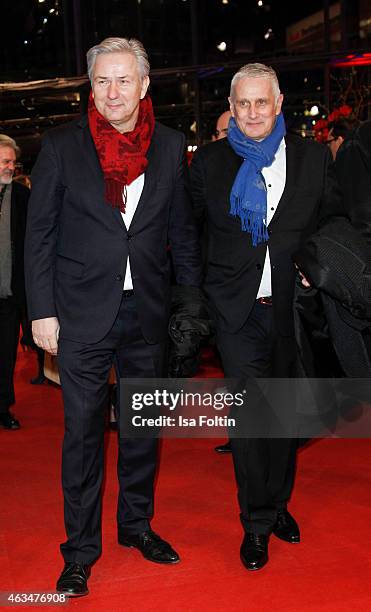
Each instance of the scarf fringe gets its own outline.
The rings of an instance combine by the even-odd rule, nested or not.
[[[106,202],[114,208],[119,208],[122,213],[125,213],[126,208],[125,205],[125,198],[123,198],[123,192],[125,188],[125,185],[113,179],[105,179],[105,196]]]
[[[268,240],[269,236],[263,213],[261,213],[247,209],[242,206],[242,200],[235,196],[231,198],[231,208],[230,213],[234,216],[238,216],[241,221],[241,227],[242,231],[251,233],[252,243],[255,248],[259,244]]]

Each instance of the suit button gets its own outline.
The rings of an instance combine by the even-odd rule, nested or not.
[[[117,282],[118,281],[122,281],[123,279],[122,275],[118,274],[116,277]]]
[[[259,264],[256,264],[256,268],[257,270],[261,270],[262,267],[261,264],[257,263]]]
[[[129,241],[134,237],[130,234],[127,235],[127,240]]]
[[[270,228],[268,228],[268,235],[270,236],[272,233],[272,229]]]

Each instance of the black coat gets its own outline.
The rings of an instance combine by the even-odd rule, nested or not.
[[[103,338],[112,326],[120,306],[128,254],[142,333],[148,342],[154,343],[166,337],[169,312],[170,274],[167,247],[170,243],[177,284],[198,286],[201,281],[200,252],[190,200],[186,165],[184,161],[184,135],[157,123],[147,155],[148,161],[143,192],[128,232],[119,211],[105,203],[103,176],[86,117],[50,131],[45,135],[42,149],[32,173],[32,187],[26,244],[26,279],[30,319],[58,316],[61,325],[60,336],[82,342],[94,343]]]
[[[344,199],[344,212],[350,219],[353,225],[363,236],[371,246],[371,121],[367,121],[359,126],[352,134],[349,138],[347,138],[338,151],[335,164],[338,180],[342,190]]]
[[[319,290],[324,306],[324,313],[331,339],[341,366],[346,374],[353,377],[371,377],[371,362],[364,339],[364,331],[371,329],[371,246],[364,238],[359,230],[355,229],[347,218],[331,218],[311,237],[295,256],[295,260],[304,274],[314,287]],[[305,310],[299,328],[308,328],[308,318],[304,324],[306,314]],[[313,331],[318,334],[318,328]],[[303,338],[302,332],[299,336]]]
[[[237,332],[245,322],[255,302],[262,275],[266,252],[267,242],[253,248],[249,233],[241,231],[241,220],[230,215],[229,195],[242,160],[232,149],[226,138],[200,148],[194,155],[191,166],[191,177],[194,206],[200,228],[206,218],[208,230],[208,250],[205,289],[216,312],[218,326],[231,333]],[[282,336],[294,335],[293,303],[295,280],[297,274],[291,256],[316,228],[320,216],[327,215],[339,206],[340,197],[334,174],[332,160],[327,148],[314,142],[287,135],[286,139],[286,182],[284,191],[268,229],[272,280],[273,305],[277,329]]]

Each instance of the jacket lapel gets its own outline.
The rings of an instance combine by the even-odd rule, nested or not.
[[[81,129],[80,136],[81,140],[81,144],[83,152],[83,156],[89,167],[93,181],[97,180],[102,186],[103,182],[103,174],[95,147],[93,139],[90,132],[87,116],[84,116],[77,124]]]
[[[157,184],[156,178],[158,175],[156,168],[158,161],[158,155],[156,155],[156,130],[155,130],[146,156],[148,163],[145,173],[144,184],[142,192],[130,226],[132,228],[137,225],[141,217],[146,206],[148,206]]]
[[[285,138],[286,144],[286,176],[285,187],[275,213],[269,225],[276,223],[285,206],[295,193],[296,187],[296,180],[299,173],[299,169],[302,162],[302,147],[290,139],[290,136]]]

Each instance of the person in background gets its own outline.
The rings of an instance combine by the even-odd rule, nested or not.
[[[20,429],[20,423],[10,411],[10,407],[15,403],[14,385],[13,380],[16,361],[20,326],[21,320],[25,316],[26,308],[24,276],[24,245],[29,189],[13,180],[16,162],[20,154],[20,150],[14,139],[4,134],[0,134],[0,340],[0,423],[4,429],[15,430]]]
[[[232,78],[229,102],[232,114],[226,138],[197,149],[191,164],[191,181],[195,212],[200,226],[206,223],[208,227],[208,249],[204,287],[214,313],[216,329],[216,340],[226,377],[241,380],[252,378],[289,378],[296,375],[297,349],[294,332],[293,301],[295,284],[300,281],[292,258],[300,245],[317,227],[321,209],[338,194],[329,149],[315,142],[287,134],[284,117],[281,110],[283,98],[275,71],[270,67],[257,63],[244,65]],[[240,551],[241,561],[248,570],[259,570],[267,564],[270,533],[292,544],[300,542],[299,526],[287,508],[293,487],[297,440],[266,438],[233,438],[231,442],[244,535]]]
[[[215,132],[212,137],[212,141],[218,140],[226,137],[227,136],[228,128],[229,121],[231,117],[231,113],[229,109],[220,115],[217,120]]]
[[[14,176],[13,181],[19,183],[23,185],[29,189],[31,189],[31,182],[29,176],[25,174],[20,174],[16,176]]]
[[[156,122],[149,94],[149,61],[143,45],[135,39],[107,38],[86,53],[91,87],[87,116],[45,133],[42,148],[31,176],[32,189],[26,239],[26,276],[29,312],[35,343],[52,354],[57,353],[65,415],[62,473],[67,541],[60,545],[65,564],[57,585],[57,591],[72,597],[87,595],[90,569],[101,553],[101,489],[103,474],[105,417],[110,369],[115,364],[117,377],[161,378],[165,373],[170,291],[169,243],[177,284],[198,287],[202,281],[200,252],[189,193],[184,135]],[[180,560],[178,553],[150,527],[153,511],[158,439],[120,438],[118,463],[119,491],[117,522],[119,545],[137,548],[148,561],[172,565]]]
[[[329,123],[329,131],[327,141],[326,143],[329,147],[334,160],[336,159],[337,153],[340,147],[343,143],[346,138],[349,138],[353,131],[360,123],[358,119],[348,117],[350,118],[340,118],[333,122]]]
[[[36,375],[29,382],[34,385],[42,385],[46,380],[44,373],[44,358],[45,354],[44,350],[36,346],[33,340],[32,334],[31,323],[28,319],[27,311],[25,312],[21,321],[21,326],[22,334],[20,339],[20,343],[24,351],[25,350],[30,349],[36,352],[38,370]],[[31,189],[31,181],[29,176],[25,174],[18,174],[13,176],[13,184],[15,182],[25,186],[29,189]]]
[[[367,245],[371,247],[371,121],[369,120],[358,125],[346,139],[337,154],[335,166],[338,179],[343,195],[345,212],[352,224],[362,235]],[[368,329],[363,332],[363,337],[370,360],[371,358],[371,333]]]

